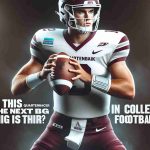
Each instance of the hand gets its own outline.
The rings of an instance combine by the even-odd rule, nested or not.
[[[72,58],[70,58],[70,64],[74,66],[76,68],[74,69],[69,69],[69,71],[74,73],[77,75],[71,79],[73,80],[75,80],[79,79],[84,82],[87,83],[91,83],[92,79],[92,75],[88,73],[84,70],[76,59]]]
[[[42,80],[47,78],[47,76],[50,72],[50,76],[53,77],[54,75],[54,67],[57,65],[55,64],[57,57],[56,58],[57,54],[54,54],[50,56],[43,66],[43,67],[39,74],[40,79],[42,79]]]

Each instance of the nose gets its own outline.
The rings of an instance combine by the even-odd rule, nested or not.
[[[90,16],[90,14],[87,10],[87,12],[85,12],[85,18],[88,18],[89,20]]]

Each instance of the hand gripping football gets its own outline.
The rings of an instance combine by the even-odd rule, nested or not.
[[[57,94],[62,95],[67,94],[69,92],[73,85],[73,81],[72,79],[75,75],[75,73],[70,73],[68,69],[75,69],[74,66],[69,63],[70,59],[69,61],[69,56],[65,53],[62,52],[57,55],[56,63],[55,61],[56,65],[54,69],[54,75],[52,78],[49,73],[48,78],[49,83],[54,90]]]

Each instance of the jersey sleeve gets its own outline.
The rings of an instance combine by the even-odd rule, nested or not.
[[[121,61],[125,61],[129,54],[130,49],[130,45],[128,37],[124,34],[123,35],[116,48],[113,52],[113,53],[109,61],[109,62],[108,66],[112,65],[114,63]]]
[[[31,56],[35,57],[38,61],[39,62],[42,64],[44,64],[46,60],[44,53],[44,49],[42,47],[42,42],[40,38],[41,38],[42,33],[40,32],[43,30],[40,30],[36,32],[32,38],[30,45],[30,52]]]

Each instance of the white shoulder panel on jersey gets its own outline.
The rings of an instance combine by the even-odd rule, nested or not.
[[[124,33],[118,31],[104,30],[99,30],[98,33],[99,31],[99,36],[102,37],[103,41],[105,41],[100,44],[101,46],[103,43],[107,43],[108,44],[107,47],[107,51],[109,46],[110,46],[111,50],[108,51],[108,55],[105,56],[106,61],[107,65],[108,66],[109,66],[114,63],[120,61],[125,61],[127,57],[129,54],[130,49],[130,45],[129,41],[127,37]]]
[[[129,54],[130,48],[130,44],[128,38],[124,33],[117,31],[116,34],[116,38],[118,41],[118,42],[115,49],[114,50],[111,57],[110,58],[108,65],[109,66],[116,62],[121,61],[125,61],[127,57]]]
[[[30,51],[31,55],[35,57],[42,63],[44,63],[52,53],[55,53],[55,51],[52,52],[51,50],[54,46],[55,40],[57,37],[62,36],[62,31],[64,30],[60,29],[55,29],[48,28],[44,29],[41,29],[36,32],[33,37],[31,41],[30,47]]]

